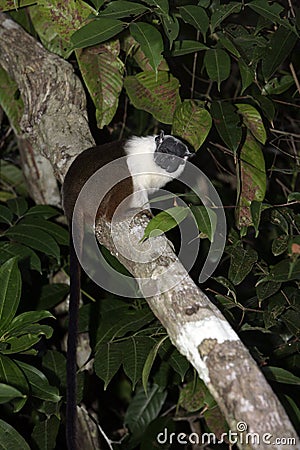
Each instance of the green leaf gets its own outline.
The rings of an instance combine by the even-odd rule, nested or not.
[[[197,411],[204,406],[204,400],[206,395],[207,389],[204,384],[201,380],[197,380],[197,384],[193,381],[186,384],[182,389],[179,396],[178,402],[181,407],[187,411],[191,413]]]
[[[11,226],[13,218],[13,214],[11,210],[8,208],[4,206],[0,205],[0,223],[5,223]]]
[[[168,336],[165,336],[156,342],[154,346],[149,350],[148,355],[144,364],[144,366],[142,372],[142,382],[145,393],[147,393],[148,385],[149,378],[152,367],[158,353],[158,351],[163,342],[167,339]]]
[[[168,363],[173,370],[179,374],[182,382],[183,382],[186,373],[190,366],[190,365],[186,357],[179,353],[178,351],[170,341],[171,340],[165,340],[162,344],[159,349],[159,355],[162,360]]]
[[[33,396],[39,398],[39,399],[57,403],[61,398],[56,387],[50,386],[48,381],[44,374],[39,370],[33,366],[20,361],[18,361],[17,364],[21,369],[24,373],[29,382],[31,388],[31,392]]]
[[[282,25],[278,30],[275,31],[270,41],[270,47],[264,58],[262,60],[262,72],[265,80],[269,80],[276,70],[278,70],[283,62],[289,55],[295,45],[297,41],[297,35],[293,31],[285,29]]]
[[[287,235],[281,235],[274,239],[272,243],[272,252],[274,256],[278,256],[282,254],[288,250],[289,236]]]
[[[154,12],[157,12],[160,14],[162,14],[166,15],[169,14],[169,4],[168,0],[145,0],[145,4],[146,3],[151,6],[154,6],[159,10]]]
[[[286,219],[283,214],[276,209],[273,209],[271,213],[271,223],[279,227],[285,234],[289,235],[289,225]]]
[[[243,121],[246,126],[251,132],[257,140],[263,144],[265,144],[267,137],[265,128],[260,114],[256,108],[249,104],[236,104],[238,111],[243,117]]]
[[[270,122],[272,122],[274,118],[276,110],[274,104],[272,100],[263,95],[255,94],[254,99],[260,107],[262,109],[263,113]]]
[[[240,174],[239,187],[238,215],[237,219],[239,228],[250,226],[252,225],[251,206],[252,201],[263,202],[266,190],[266,177],[264,157],[260,145],[248,130],[246,138],[240,153],[240,158],[238,170]]]
[[[242,87],[241,94],[243,94],[248,87],[255,81],[255,69],[251,66],[250,66],[241,58],[239,58],[238,63],[239,68],[241,76],[242,83]]]
[[[262,327],[254,326],[252,326],[246,323],[240,328],[240,331],[245,332],[249,331],[253,331],[257,332],[258,331],[264,334],[269,334],[272,332],[266,328]]]
[[[99,10],[104,3],[105,0],[91,0],[92,4],[94,5],[97,10]]]
[[[231,309],[236,308],[237,308],[237,302],[233,299],[230,297],[223,295],[217,294],[215,297],[216,299],[224,309],[225,310],[225,314],[230,320],[234,320],[234,314],[230,312]]]
[[[291,28],[291,26],[288,21],[289,20],[285,20],[281,19],[280,15],[281,13],[284,9],[279,3],[275,2],[271,4],[266,0],[252,0],[251,2],[246,5],[250,7],[250,8],[260,15],[264,17],[268,20],[282,25],[287,28]]]
[[[60,254],[60,250],[58,245],[52,236],[45,231],[36,229],[33,235],[32,231],[31,226],[18,224],[12,227],[6,231],[5,235],[10,238],[22,244],[27,245],[35,250],[42,252],[59,260]]]
[[[257,296],[260,302],[270,297],[276,293],[280,289],[281,285],[281,283],[268,281],[266,282],[262,282],[257,285],[256,290]]]
[[[0,334],[6,331],[12,320],[15,314],[19,304],[21,293],[21,277],[17,262],[17,258],[11,258],[2,265],[0,269],[0,284],[1,288],[0,293]]]
[[[20,122],[23,114],[24,108],[23,100],[19,92],[18,86],[16,82],[12,79],[4,69],[0,65],[0,100],[1,106],[9,119],[9,121],[16,133],[20,133]],[[2,159],[1,163],[1,167],[4,162]],[[1,5],[0,8],[1,11]]]
[[[216,49],[210,49],[206,51],[204,59],[205,68],[209,77],[212,81],[216,81],[218,85],[218,89],[220,92],[220,86],[221,82],[225,80],[229,77],[230,73],[231,65],[229,55],[223,50],[218,48]]]
[[[231,40],[233,47],[234,45],[235,52],[238,51],[241,57],[247,66],[252,68],[255,75],[258,63],[264,57],[266,50],[266,46],[267,42],[264,36],[258,35],[249,31],[242,25],[234,24],[226,26],[226,37]],[[228,51],[232,52],[232,48]]]
[[[300,330],[299,326],[300,320],[300,315],[299,311],[296,310],[296,308],[292,308],[294,309],[290,309],[284,313],[281,317],[281,319],[284,323],[289,331],[297,338],[299,338],[300,336]]]
[[[241,55],[240,52],[237,48],[232,38],[229,38],[227,34],[224,34],[223,32],[220,32],[216,33],[216,37],[217,36],[219,41],[222,46],[237,58],[238,58],[240,62],[241,59]]]
[[[228,147],[235,153],[237,150],[242,138],[242,130],[239,125],[240,119],[234,107],[230,103],[226,102],[213,102],[211,106],[211,114],[213,118],[217,131],[221,138]]]
[[[2,181],[10,185],[20,195],[24,196],[28,195],[27,189],[25,181],[24,175],[20,168],[2,159],[1,162],[1,177]],[[12,106],[12,100],[11,100],[14,95],[10,91],[6,91],[6,87],[1,84],[0,87],[0,102],[2,107],[7,114],[7,115],[11,120],[11,116],[4,107],[4,103],[2,94],[9,96],[8,101],[10,102],[10,106]],[[3,190],[0,194],[0,199],[5,202],[9,199],[15,198],[15,194]],[[20,123],[21,117],[23,114],[23,110],[20,114],[20,118],[15,118],[18,120],[18,124]],[[1,76],[1,66],[0,68],[0,78]]]
[[[300,192],[293,192],[288,195],[288,202],[292,202],[295,201],[300,202]]]
[[[45,0],[39,0],[38,5],[33,7],[28,11],[35,30],[38,34],[43,44],[48,50],[57,54],[65,58],[69,57],[72,51],[71,42],[71,37],[73,33],[85,24],[91,13],[94,12],[93,8],[85,2],[80,0],[74,1],[61,2],[60,0],[53,0],[49,1]]]
[[[289,75],[283,75],[282,77],[269,80],[269,82],[263,87],[262,92],[263,95],[277,95],[282,93],[286,91],[295,83],[294,79],[291,75],[287,74]]]
[[[18,397],[26,398],[27,397],[20,392],[20,391],[13,387],[7,384],[1,383],[0,384],[0,404],[6,403]],[[1,436],[0,438],[0,443],[1,441]]]
[[[289,411],[289,416],[295,428],[295,429],[299,429],[300,425],[300,412],[299,407],[295,401],[290,397],[288,395],[285,395],[281,396],[281,401],[283,404],[286,410]],[[290,342],[288,345],[290,346]]]
[[[156,76],[154,72],[142,72],[134,76],[129,76],[125,78],[124,85],[131,102],[136,108],[141,109],[150,113],[159,121],[163,123],[171,124],[173,119],[174,112],[177,106],[180,102],[179,91],[179,81],[170,74],[165,72],[159,71]]]
[[[39,416],[40,420],[41,420],[45,419],[45,415],[47,417],[54,415],[60,419],[61,421],[61,405],[58,403],[43,401],[44,402],[38,402],[38,408],[37,408],[39,413],[43,414],[43,416]],[[83,372],[80,372],[80,376],[79,379],[82,379]],[[82,387],[77,386],[80,388]]]
[[[46,220],[53,217],[57,216],[59,213],[56,209],[48,205],[36,205],[28,209],[24,215],[25,218],[30,217],[41,217]]]
[[[43,421],[40,421],[35,425],[31,436],[34,441],[39,449],[46,450],[51,450],[55,448],[57,436],[60,424],[59,418],[54,415]]]
[[[124,370],[126,374],[132,383],[132,389],[134,390],[137,383],[141,380],[148,357],[149,353],[153,345],[154,340],[150,337],[146,336],[130,336],[129,338],[122,342],[123,364]]]
[[[1,3],[0,8],[0,12],[3,12],[17,10],[20,8],[24,8],[23,7],[32,5],[36,3],[36,0],[2,0]]]
[[[91,22],[87,24],[74,33],[71,37],[71,41],[74,48],[82,48],[102,43],[112,38],[121,32],[124,28],[125,24],[119,20],[106,18],[107,19],[98,19]]]
[[[213,278],[216,282],[220,284],[226,288],[228,292],[227,295],[231,294],[234,300],[235,304],[237,303],[236,291],[234,285],[226,278],[222,276],[217,276],[219,277],[213,277]]]
[[[248,6],[256,12],[261,15],[267,19],[276,23],[280,20],[280,14],[283,10],[284,8],[280,5],[277,2],[271,5],[269,3],[267,0],[253,0],[246,6]]]
[[[160,33],[154,26],[144,22],[133,22],[129,28],[131,33],[134,38],[140,45],[143,52],[148,59],[150,64],[152,68],[157,75],[158,67],[162,60],[162,52],[164,48],[163,43],[162,37]]]
[[[104,381],[104,388],[105,390],[113,377],[119,369],[121,365],[122,361],[122,351],[120,343],[112,342],[106,342],[108,343],[101,344],[97,346],[97,350],[95,356],[94,366],[96,374],[100,378]]]
[[[216,228],[217,220],[217,216],[215,212],[211,209],[204,206],[192,206],[190,209],[196,221],[198,229],[201,233],[200,237],[207,237],[211,243],[213,241]]]
[[[230,249],[230,255],[231,259],[229,271],[228,275],[231,282],[235,285],[240,284],[251,271],[258,258],[257,252],[252,249],[245,250],[241,245],[236,245]]]
[[[19,391],[25,396],[20,400],[17,399],[13,401],[14,405],[14,412],[18,412],[23,407],[26,402],[29,389],[28,383],[26,378],[23,373],[14,361],[10,358],[1,354],[0,355],[0,382],[11,386],[15,388]]]
[[[69,246],[69,234],[67,230],[60,225],[48,221],[42,218],[33,217],[25,217],[20,221],[19,221],[18,225],[22,226],[25,231],[26,227],[30,230],[32,234],[36,234],[36,231],[40,230],[46,232],[54,238],[58,244]]]
[[[205,140],[212,126],[212,120],[209,112],[204,107],[204,102],[197,100],[184,100],[176,109],[174,114],[172,128],[172,134],[176,135],[182,138],[192,145],[196,151],[199,149]]]
[[[26,450],[30,450],[29,446],[22,436],[9,424],[0,419],[0,440],[1,446],[3,450],[14,450],[19,449]]]
[[[148,394],[146,395],[143,389],[139,389],[133,399],[130,403],[125,415],[124,422],[131,432],[141,438],[147,427],[158,415],[165,401],[168,392],[163,392],[157,385],[153,385],[148,391]]]
[[[37,308],[39,310],[52,308],[62,301],[65,298],[69,291],[69,285],[61,283],[57,283],[53,284],[42,285],[41,292]]]
[[[96,116],[97,124],[100,129],[109,124],[115,115],[119,102],[119,98],[123,85],[123,81],[124,63],[119,59],[120,46],[119,41],[110,41],[109,43],[100,45],[96,47],[88,48],[82,51],[77,51],[76,54],[81,73],[94,104],[96,108]]]
[[[180,28],[178,20],[176,16],[174,15],[162,15],[162,22],[165,33],[169,41],[169,48],[171,49],[173,42],[178,36]]]
[[[180,206],[176,206],[178,207],[173,207],[161,212],[150,221],[145,230],[142,240],[143,241],[148,238],[153,237],[159,236],[175,227],[181,223],[185,219],[189,213],[189,208]]]
[[[138,15],[150,9],[139,3],[123,0],[117,0],[107,4],[106,8],[100,12],[98,17],[103,18],[101,17],[112,18],[117,19],[127,17],[133,15]]]
[[[12,321],[7,331],[7,333],[15,335],[21,331],[22,332],[28,326],[47,318],[56,318],[48,311],[27,311],[15,317]]]
[[[42,365],[45,373],[51,384],[61,388],[65,390],[66,384],[66,359],[64,355],[60,352],[55,350],[47,350],[47,352],[44,356],[42,361]]]
[[[211,22],[211,33],[213,33],[218,26],[228,17],[232,14],[240,12],[241,8],[242,8],[242,4],[237,2],[230,2],[229,4],[223,5],[219,5],[214,11],[211,17],[210,24]]]
[[[136,331],[153,321],[154,317],[152,311],[148,309],[136,310],[128,310],[128,307],[122,308],[104,313],[103,313],[101,322],[98,329],[97,336],[97,341],[96,350],[100,344],[111,341],[116,338],[124,335],[129,332],[138,332]]]
[[[17,243],[9,242],[0,242],[0,263],[2,263],[13,257],[17,257],[21,268],[27,268],[38,271],[41,274],[41,262],[39,258],[35,252],[29,248]]]
[[[300,260],[293,263],[290,260],[286,259],[279,262],[279,263],[275,265],[271,268],[270,273],[266,278],[267,280],[279,282],[285,282],[291,280],[300,280]]]
[[[209,26],[209,19],[205,11],[202,7],[194,5],[187,5],[178,8],[182,18],[185,22],[190,24],[195,28],[202,33],[203,36],[205,36]]]
[[[52,336],[53,330],[52,328],[46,325],[36,325],[34,324],[24,329],[22,333],[21,332],[16,336],[10,336],[3,341],[7,344],[7,348],[2,350],[2,354],[6,354],[23,353],[28,351],[32,347],[39,342],[43,334],[47,339]]]
[[[277,381],[275,382],[293,385],[300,385],[300,378],[288,371],[279,367],[265,366],[266,367],[262,367],[262,369],[267,379],[273,381]]]
[[[141,47],[131,34],[126,34],[122,42],[122,49],[125,53],[127,58],[128,56],[132,57],[141,70],[145,72],[153,72],[153,70],[148,59],[143,51],[142,51]],[[157,71],[164,71],[168,72],[169,70],[168,64],[163,57]],[[157,80],[156,76],[154,80]],[[145,121],[146,115],[144,119]]]
[[[263,317],[264,323],[267,330],[274,326],[278,326],[279,320],[281,323],[281,317],[286,309],[286,302],[287,294],[283,289],[276,294],[271,297],[267,303],[267,309],[264,310]]]
[[[197,41],[189,40],[181,40],[179,41],[175,41],[174,43],[174,47],[171,53],[173,57],[186,55],[187,54],[194,53],[203,50],[207,50],[208,48],[207,46]]]
[[[24,197],[17,197],[7,201],[7,204],[9,208],[13,213],[19,217],[23,216],[26,212],[28,209],[28,204]]]
[[[210,5],[211,4],[211,0],[198,0],[198,5],[204,8],[208,8]]]
[[[223,434],[221,433],[227,433],[228,429],[228,425],[225,418],[224,414],[221,411],[218,406],[214,405],[213,407],[207,408],[204,409],[204,419],[207,426],[210,431],[213,435],[220,436]]]
[[[262,202],[260,202],[253,200],[251,203],[250,207],[252,222],[255,229],[255,237],[257,237],[259,233],[259,227],[261,215],[262,207]]]
[[[29,33],[31,28],[30,21],[27,14],[26,13],[27,8],[20,8],[22,9],[12,10],[9,14],[10,18],[22,27],[23,27],[26,32]],[[18,0],[13,0],[14,4],[18,7]],[[3,3],[3,2],[4,1],[0,2]]]
[[[6,191],[8,190],[3,191],[5,190],[0,190],[0,201],[5,202],[9,199],[10,199],[14,198],[14,194],[11,192]],[[1,178],[3,178],[2,176]]]

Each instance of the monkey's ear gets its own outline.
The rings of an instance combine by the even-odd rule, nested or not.
[[[155,143],[156,141],[157,146],[161,145],[164,140],[164,132],[165,131],[161,130],[159,136],[158,135],[155,139]]]

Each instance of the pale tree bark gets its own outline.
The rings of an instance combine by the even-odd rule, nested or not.
[[[256,433],[260,438],[259,444],[251,440],[247,445],[245,434],[238,444],[240,449],[269,449],[271,444],[274,449],[300,448],[296,433],[280,403],[249,353],[220,312],[194,283],[188,275],[164,237],[154,238],[153,263],[137,264],[128,255],[128,241],[120,239],[117,252],[111,237],[109,225],[102,220],[96,230],[98,240],[116,255],[135,278],[151,277],[154,281],[157,274],[169,267],[169,276],[174,278],[174,288],[161,295],[147,298],[150,307],[166,329],[171,340],[180,352],[187,357],[214,396],[224,415],[232,431],[236,433],[238,422],[244,422],[247,427],[247,433]],[[78,78],[74,75],[72,66],[55,55],[48,52],[21,28],[5,15],[0,14],[0,64],[17,83],[24,101],[24,113],[20,126],[24,137],[29,141],[33,148],[48,159],[58,180],[62,181],[70,163],[78,153],[94,144],[89,130],[86,111],[85,94]],[[148,218],[139,216],[130,225],[130,236],[138,242],[142,237]],[[127,236],[128,224],[122,222],[117,234]],[[296,439],[289,446],[275,439]],[[127,257],[122,257],[122,246],[126,251]]]
[[[61,206],[61,199],[59,187],[56,178],[55,178],[51,164],[47,158],[42,155],[37,146],[32,146],[30,142],[24,137],[18,137],[18,146],[21,158],[23,173],[25,177],[29,192],[31,196],[37,204],[50,204],[54,206]]]

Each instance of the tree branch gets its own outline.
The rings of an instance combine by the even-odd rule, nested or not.
[[[56,55],[48,52],[32,37],[6,15],[1,13],[1,27],[0,31],[1,47],[0,61],[2,66],[15,81],[18,86],[24,102],[24,111],[20,126],[24,134],[30,141],[33,147],[38,149],[51,163],[57,177],[61,182],[73,158],[78,153],[78,149],[84,149],[95,145],[89,129],[86,108],[86,97],[79,79],[75,75],[71,65]]]
[[[257,433],[260,437],[260,444],[250,441],[250,444],[239,443],[239,447],[245,449],[270,449],[270,444],[262,439],[266,432],[272,444],[276,438],[298,438],[282,406],[247,350],[219,311],[191,280],[164,237],[156,237],[151,250],[154,263],[136,264],[133,258],[122,256],[122,248],[128,256],[128,240],[122,238],[118,244],[118,258],[135,278],[151,277],[155,284],[156,276],[168,267],[168,274],[174,281],[175,287],[161,295],[147,298],[148,304],[166,329],[173,343],[187,358],[195,368],[215,398],[224,414],[232,431],[236,431],[237,422],[246,422],[248,433]],[[48,52],[5,14],[0,14],[0,62],[3,67],[17,83],[24,101],[24,113],[20,125],[25,138],[50,161],[57,179],[62,181],[72,159],[84,149],[94,145],[88,126],[85,95],[80,82],[73,72],[72,66],[57,56]],[[97,237],[112,253],[116,254],[110,231],[110,226],[102,220],[97,228]],[[129,233],[138,242],[142,237],[147,221],[146,217],[138,217],[130,224]],[[128,224],[123,221],[119,226],[118,235],[128,235]],[[275,443],[271,448],[278,449],[288,448],[283,445]],[[292,448],[299,449],[297,444]]]

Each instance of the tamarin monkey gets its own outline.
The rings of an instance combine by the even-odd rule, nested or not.
[[[186,161],[192,154],[184,143],[178,139],[161,131],[159,135],[144,137],[133,137],[123,141],[118,141],[90,148],[79,154],[70,167],[65,177],[62,190],[64,211],[71,229],[73,211],[78,196],[84,185],[95,172],[110,162],[125,156],[128,170],[128,176],[111,189],[100,204],[96,217],[103,217],[110,222],[117,208],[130,194],[131,203],[129,208],[144,210],[148,200],[145,196],[159,189],[172,179],[179,177],[183,171]],[[78,315],[80,296],[80,265],[74,248],[72,235],[70,241],[70,290],[69,313],[69,324],[67,348],[67,398],[66,421],[66,437],[68,450],[77,450],[76,436],[77,420],[76,389],[76,355],[78,324]]]

